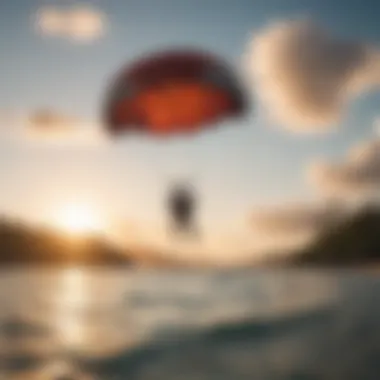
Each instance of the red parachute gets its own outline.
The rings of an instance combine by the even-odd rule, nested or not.
[[[220,59],[206,52],[186,49],[177,49],[150,55],[136,61],[117,75],[107,94],[104,118],[106,128],[111,135],[117,135],[132,131],[160,136],[164,136],[198,132],[206,128],[211,128],[219,122],[231,117],[241,116],[246,110],[246,98],[241,85],[231,69]]]

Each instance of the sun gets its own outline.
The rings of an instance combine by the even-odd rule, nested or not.
[[[69,233],[74,234],[83,234],[95,232],[102,230],[102,225],[101,220],[93,208],[85,204],[74,203],[65,205],[57,214],[56,219],[56,225],[61,229]]]

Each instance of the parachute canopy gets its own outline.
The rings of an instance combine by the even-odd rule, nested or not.
[[[113,135],[134,131],[157,135],[166,135],[196,132],[208,128],[229,117],[238,117],[246,111],[246,99],[241,85],[230,68],[220,59],[208,53],[200,51],[184,49],[178,49],[164,52],[156,53],[140,59],[119,73],[110,87],[107,97],[104,117],[107,130]]]

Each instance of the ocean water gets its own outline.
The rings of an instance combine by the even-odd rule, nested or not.
[[[317,272],[242,270],[211,272],[134,270],[70,269],[65,270],[21,269],[6,269],[0,273],[0,379],[73,380],[159,379],[171,380],[252,379],[269,380],[378,380],[380,376],[380,278],[363,273],[347,272]]]

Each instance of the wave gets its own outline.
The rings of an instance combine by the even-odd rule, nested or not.
[[[216,325],[200,331],[184,331],[178,333],[177,338],[168,342],[160,339],[133,350],[128,350],[111,357],[90,361],[83,360],[82,365],[87,372],[100,379],[126,379],[146,380],[216,379],[220,380],[235,379],[252,379],[252,376],[264,380],[324,380],[328,379],[365,380],[377,379],[380,372],[380,344],[378,326],[374,319],[362,318],[356,321],[354,325],[342,325],[343,321],[335,309],[322,309],[279,319],[257,321],[251,320],[224,323]]]

